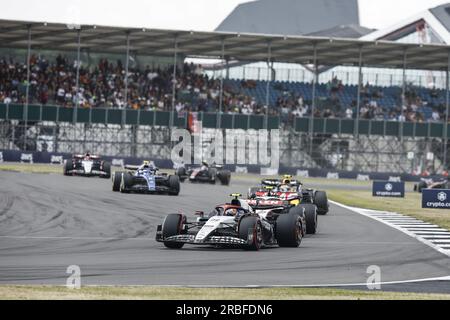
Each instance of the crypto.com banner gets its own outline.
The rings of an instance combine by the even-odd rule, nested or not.
[[[422,189],[422,208],[446,209],[450,209],[450,190],[446,189]]]
[[[405,183],[403,182],[385,181],[373,181],[372,194],[373,196],[378,197],[404,197],[405,189]]]

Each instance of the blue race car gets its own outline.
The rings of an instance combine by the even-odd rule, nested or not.
[[[112,191],[119,191],[123,193],[128,193],[132,192],[139,193],[154,193],[174,195],[178,195],[180,190],[180,184],[179,177],[175,175],[168,175],[164,173],[158,173],[158,168],[151,165],[149,161],[144,161],[142,165],[138,166],[132,166],[128,165],[124,167],[129,171],[121,172],[123,171],[115,172],[112,178]]]

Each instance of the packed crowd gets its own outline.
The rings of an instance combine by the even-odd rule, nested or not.
[[[119,59],[115,64],[102,58],[97,65],[88,67],[81,65],[79,71],[79,90],[76,89],[77,69],[76,61],[71,61],[60,54],[52,63],[42,56],[31,55],[30,66],[29,104],[55,104],[70,108],[77,104],[86,108],[95,107],[128,108],[150,110],[171,110],[173,86],[175,84],[176,102],[175,107],[177,112],[192,111],[217,112],[220,104],[220,80],[208,77],[199,65],[185,64],[176,71],[177,77],[173,79],[173,65],[165,69],[147,67],[142,70],[135,68],[129,68],[127,94],[125,98],[125,67]],[[223,87],[222,112],[227,113],[280,115],[284,124],[292,122],[295,117],[306,117],[311,115],[311,101],[306,101],[302,95],[283,90],[277,92],[278,97],[274,106],[268,108],[257,100],[254,95],[247,94],[258,85],[256,81],[248,80],[241,82],[238,88],[225,81]],[[432,114],[426,117],[421,109],[425,104],[416,93],[413,86],[409,86],[404,97],[399,97],[398,107],[394,108],[380,105],[379,100],[384,94],[381,88],[371,88],[367,83],[361,90],[360,119],[367,119],[406,121],[442,121],[446,109],[442,104],[429,106]],[[0,62],[0,103],[25,103],[27,75],[26,64],[3,58]],[[342,105],[339,95],[345,88],[341,81],[335,77],[326,86],[326,95],[318,96],[314,116],[328,118],[356,118],[356,99],[349,105]]]

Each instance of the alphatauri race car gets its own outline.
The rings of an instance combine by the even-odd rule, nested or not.
[[[304,188],[302,183],[300,181],[292,179],[292,176],[284,174],[283,179],[265,179],[261,181],[261,185],[256,187],[251,187],[248,192],[248,198],[255,198],[268,197],[277,198],[281,200],[287,201],[291,204],[295,205],[302,204],[312,204],[316,206],[318,215],[326,215],[329,210],[329,206],[326,192],[307,188]]]
[[[183,182],[187,179],[191,182],[199,182],[215,184],[216,182],[220,182],[223,185],[229,185],[231,177],[231,173],[229,170],[225,170],[219,165],[214,164],[210,166],[205,162],[202,162],[202,165],[198,167],[186,167],[184,164],[176,169],[175,174],[179,177],[181,182]]]
[[[163,193],[171,195],[178,195],[180,190],[180,182],[178,176],[174,175],[168,175],[164,173],[158,173],[158,168],[151,165],[148,161],[144,161],[142,165],[138,166],[125,165],[126,171],[114,172],[112,179],[112,191],[119,191],[123,193],[128,193],[132,192],[139,193]]]
[[[242,194],[231,194],[233,198],[230,203],[218,205],[208,215],[201,211],[195,212],[198,217],[195,221],[189,221],[184,213],[176,213],[167,215],[163,223],[157,226],[156,241],[161,242],[168,248],[182,248],[184,244],[211,245],[219,247],[237,247],[249,250],[258,250],[264,246],[298,247],[305,233],[305,222],[302,207],[294,207],[287,209],[283,206],[275,206],[270,210],[256,212],[245,200],[239,199]]]
[[[73,155],[72,159],[65,160],[63,167],[63,174],[67,176],[75,175],[84,176],[98,176],[104,178],[110,178],[111,174],[111,168],[110,163],[103,160],[97,155],[92,155],[88,153],[83,155],[81,154]]]
[[[429,179],[425,178],[421,178],[421,181],[417,184],[414,185],[414,191],[419,191],[417,192],[421,193],[423,189],[449,189],[450,187],[450,183],[448,179],[449,178],[440,178],[436,179],[430,178]]]

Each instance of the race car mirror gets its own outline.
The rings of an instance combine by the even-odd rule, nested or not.
[[[194,214],[199,216],[202,217],[204,216],[204,212],[202,211],[195,211],[195,213]]]

